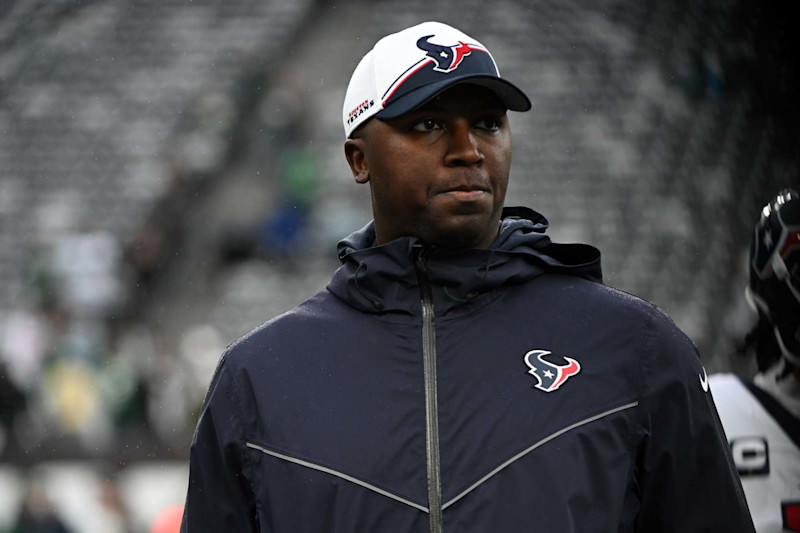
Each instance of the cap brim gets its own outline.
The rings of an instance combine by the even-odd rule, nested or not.
[[[393,101],[390,106],[373,115],[380,119],[390,119],[399,117],[419,107],[450,87],[461,84],[469,84],[481,86],[491,90],[508,110],[523,112],[531,109],[531,102],[525,93],[513,84],[504,79],[489,75],[479,74],[444,80],[440,82],[427,85],[410,92]]]

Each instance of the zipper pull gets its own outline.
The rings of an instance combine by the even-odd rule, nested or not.
[[[426,247],[421,243],[417,242],[412,245],[412,248],[415,256],[414,261],[416,268],[422,273],[427,273],[427,259],[428,251]]]

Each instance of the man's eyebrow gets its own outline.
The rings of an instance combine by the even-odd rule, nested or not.
[[[447,107],[440,104],[439,102],[431,101],[409,112],[408,115],[413,115],[419,113],[423,114],[426,113],[447,113],[449,112]],[[471,108],[470,111],[477,114],[486,113],[491,113],[504,114],[507,112],[507,108],[502,105],[495,105],[492,104],[480,106],[479,108]]]

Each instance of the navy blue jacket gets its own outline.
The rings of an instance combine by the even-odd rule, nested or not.
[[[587,245],[554,245],[544,233],[547,220],[529,209],[506,209],[498,238],[490,249],[451,252],[423,247],[415,238],[401,238],[378,247],[371,224],[339,244],[342,265],[324,291],[238,340],[224,354],[210,386],[192,444],[183,532],[522,532],[753,532],[752,524],[696,349],[689,339],[654,305],[601,284],[599,251]]]

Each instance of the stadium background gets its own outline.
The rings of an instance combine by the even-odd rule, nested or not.
[[[12,525],[24,501],[50,506],[76,532],[146,531],[160,511],[183,502],[189,441],[206,386],[221,351],[233,339],[319,290],[336,266],[335,242],[370,219],[368,190],[354,184],[342,153],[341,103],[348,78],[360,57],[383,35],[425,20],[447,21],[479,39],[492,50],[503,72],[533,97],[533,111],[512,116],[515,150],[508,205],[527,204],[550,218],[554,240],[588,242],[601,248],[606,282],[664,307],[697,344],[710,371],[752,372],[752,363],[731,356],[751,320],[742,296],[749,231],[761,207],[779,188],[798,184],[797,75],[790,57],[797,48],[789,31],[789,12],[777,4],[738,0],[649,2],[568,0],[437,3],[426,0],[353,2],[254,0],[6,0],[0,3],[0,486],[0,532]]]

